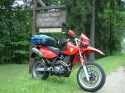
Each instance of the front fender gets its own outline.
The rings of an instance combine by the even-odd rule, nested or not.
[[[95,53],[96,52],[102,55],[105,55],[103,52],[95,48],[88,46],[89,47],[84,47],[82,48],[83,54]]]

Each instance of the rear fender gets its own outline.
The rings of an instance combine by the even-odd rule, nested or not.
[[[84,47],[82,48],[83,54],[95,53],[96,52],[102,55],[105,55],[103,52],[95,48],[88,46],[89,47]]]
[[[56,53],[55,53],[51,51],[47,48],[45,47],[41,47],[40,50],[42,54],[43,57],[48,58],[52,58],[57,57]]]
[[[48,48],[41,45],[36,45],[37,48],[38,46],[40,53],[41,51],[41,56],[45,58],[53,58],[59,56],[57,54],[50,50]],[[35,53],[32,53],[31,57],[33,58],[37,55]]]

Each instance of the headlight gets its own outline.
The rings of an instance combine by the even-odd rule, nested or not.
[[[86,45],[89,45],[90,41],[89,43],[89,40],[86,40]]]

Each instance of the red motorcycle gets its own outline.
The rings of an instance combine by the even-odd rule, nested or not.
[[[90,46],[90,40],[83,34],[82,33],[78,39],[75,34],[72,30],[69,30],[67,33],[65,32],[62,33],[65,34],[71,37],[73,37],[73,40],[65,39],[60,40],[58,43],[59,48],[52,47],[54,46],[55,40],[52,38],[48,36],[44,35],[36,35],[32,37],[32,43],[36,45],[32,48],[33,54],[32,52],[32,57],[35,57],[36,54],[38,54],[40,59],[35,61],[32,67],[32,77],[36,79],[39,78],[41,78],[45,80],[49,77],[47,76],[55,75],[61,77],[69,77],[71,72],[72,72],[74,66],[79,62],[81,62],[81,66],[78,71],[77,76],[77,81],[80,87],[85,91],[94,92],[99,90],[100,89],[101,89],[105,82],[106,78],[105,72],[104,71],[102,67],[98,64],[94,62],[88,62],[86,57],[85,55],[87,54],[96,52],[102,55],[104,55],[104,53],[99,50],[94,48]]]

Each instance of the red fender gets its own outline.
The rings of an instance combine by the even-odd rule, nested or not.
[[[87,47],[83,47],[81,51],[83,55],[96,52],[102,55],[105,55],[103,52],[95,48],[89,46]],[[79,54],[77,53],[74,58],[73,63],[73,65],[77,64],[80,59]],[[85,62],[89,61],[85,58],[83,58]]]
[[[96,52],[102,55],[105,55],[103,52],[95,48],[89,46],[87,47],[83,47],[82,50],[83,54],[87,54]]]
[[[80,60],[80,57],[78,53],[75,55],[73,62],[73,65],[77,64]],[[83,56],[84,61],[87,62],[88,62],[87,58],[84,58]]]

